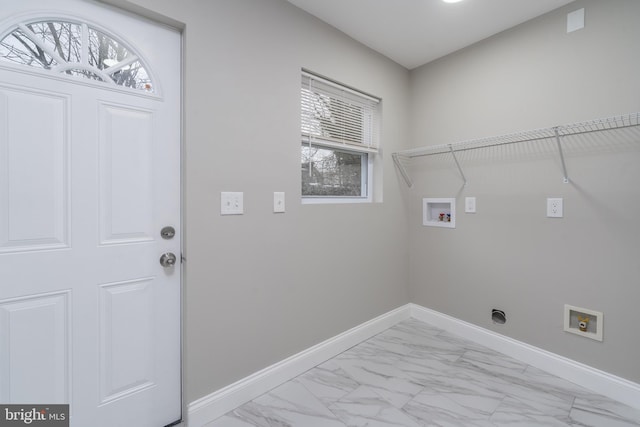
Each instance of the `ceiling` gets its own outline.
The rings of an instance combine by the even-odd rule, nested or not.
[[[569,3],[574,0],[466,0],[453,4],[448,4],[441,0],[288,0],[288,1],[345,33],[351,37],[409,69],[414,68],[441,57]]]

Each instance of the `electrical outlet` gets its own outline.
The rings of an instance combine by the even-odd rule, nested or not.
[[[563,218],[563,198],[547,198],[547,217],[559,218]]]

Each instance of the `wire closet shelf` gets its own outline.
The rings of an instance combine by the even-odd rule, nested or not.
[[[466,185],[467,180],[457,159],[456,152],[460,152],[503,145],[549,139],[555,139],[562,165],[565,183],[569,183],[561,142],[562,137],[640,126],[640,112],[629,114],[545,128],[537,129],[490,137],[469,140],[447,144],[420,147],[396,152],[392,154],[394,162],[408,186],[412,186],[413,182],[402,161],[411,158],[442,154],[451,153],[457,167]]]

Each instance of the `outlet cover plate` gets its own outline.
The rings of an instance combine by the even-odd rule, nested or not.
[[[547,198],[547,217],[554,218],[563,218],[563,198]]]
[[[244,213],[243,206],[243,192],[221,192],[221,215],[241,215]]]

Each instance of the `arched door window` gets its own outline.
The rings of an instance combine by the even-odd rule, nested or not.
[[[121,86],[154,93],[154,87],[150,77],[139,56],[135,54],[123,43],[85,23],[73,22],[66,20],[47,20],[20,24],[0,41],[0,56],[1,60],[80,77],[104,82],[108,84]]]

